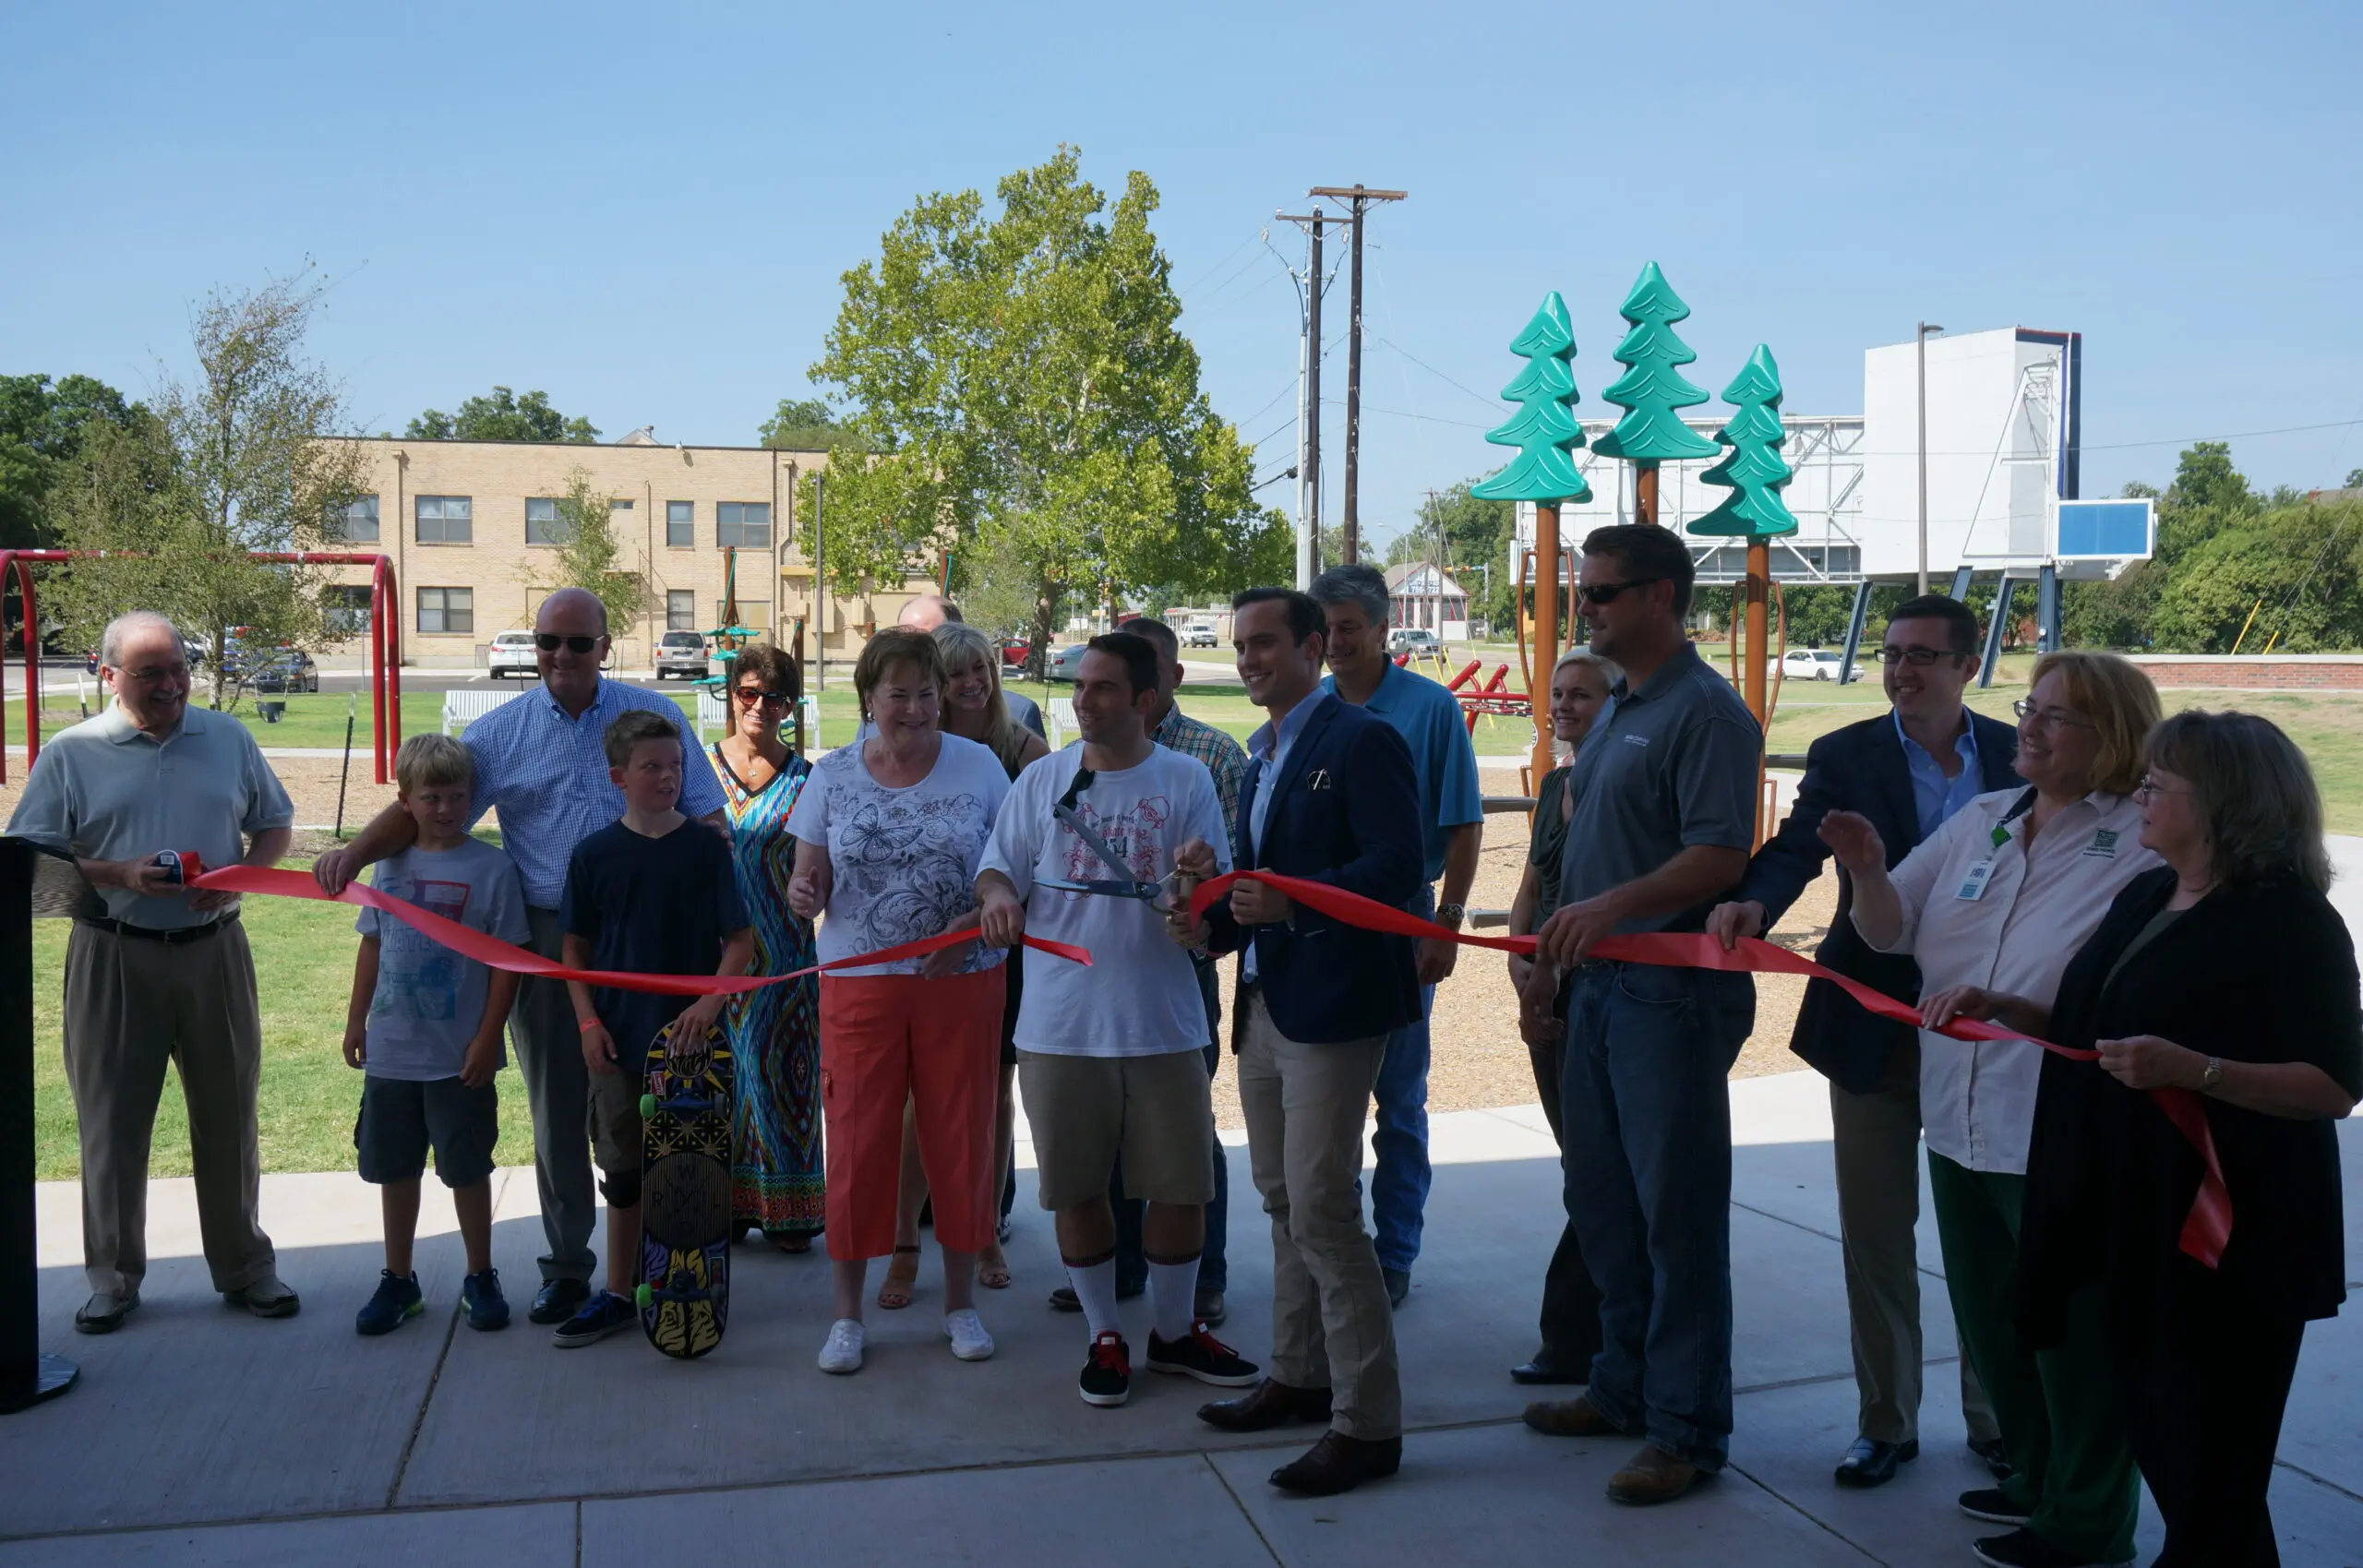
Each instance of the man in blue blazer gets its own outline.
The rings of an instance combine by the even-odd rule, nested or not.
[[[1979,667],[1977,617],[1958,601],[1933,593],[1908,601],[1894,613],[1878,652],[1891,712],[1837,730],[1814,742],[1791,814],[1753,858],[1740,888],[1709,916],[1709,929],[1727,943],[1768,930],[1819,874],[1830,852],[1817,835],[1823,818],[1831,810],[1857,811],[1877,824],[1892,866],[1978,794],[2016,786],[2014,728],[1967,711],[1961,694]],[[1915,1458],[1923,1361],[1914,1229],[1918,1215],[1918,1035],[1910,1026],[1875,1017],[1829,981],[1809,981],[1793,1036],[1792,1049],[1830,1080],[1835,1160],[1853,1350],[1859,1396],[1858,1436],[1835,1471],[1840,1486],[1875,1487],[1892,1478],[1897,1463]],[[1917,1001],[1921,976],[1910,957],[1874,952],[1850,921],[1853,882],[1841,868],[1836,914],[1817,955],[1818,963],[1901,1000]],[[1973,1449],[1991,1461],[2000,1449],[1991,1409],[1964,1356],[1961,1361],[1964,1413]]]
[[[1421,1014],[1412,940],[1360,929],[1300,905],[1265,884],[1241,882],[1196,926],[1177,912],[1173,934],[1186,945],[1241,955],[1233,1032],[1253,1179],[1271,1219],[1275,1255],[1274,1342],[1265,1380],[1245,1396],[1205,1406],[1200,1417],[1223,1430],[1255,1431],[1295,1421],[1325,1421],[1330,1428],[1307,1454],[1270,1476],[1274,1486],[1326,1496],[1397,1472],[1401,1450],[1400,1387],[1389,1299],[1358,1196],[1364,1126],[1388,1035]],[[1414,767],[1406,743],[1389,724],[1320,689],[1326,624],[1324,609],[1304,592],[1265,587],[1233,599],[1236,664],[1249,696],[1269,717],[1251,739],[1234,844],[1234,864],[1326,884],[1401,909],[1423,893],[1423,852]],[[1212,876],[1216,857],[1202,841],[1181,850],[1176,865],[1186,878]]]

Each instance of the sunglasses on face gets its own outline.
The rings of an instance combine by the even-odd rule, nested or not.
[[[1586,602],[1595,604],[1605,604],[1612,602],[1626,591],[1643,587],[1664,580],[1659,577],[1644,577],[1619,582],[1582,585],[1577,590]]]
[[[599,639],[589,636],[562,636],[555,634],[536,634],[534,640],[536,647],[544,652],[557,652],[561,646],[577,654],[588,654],[595,649]]]
[[[734,694],[739,703],[751,706],[759,704],[776,705],[786,705],[791,700],[789,694],[780,691],[757,688],[740,688],[734,690]]]

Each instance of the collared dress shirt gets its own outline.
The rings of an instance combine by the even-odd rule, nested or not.
[[[1324,703],[1338,700],[1326,691],[1315,690],[1296,705],[1276,725],[1268,721],[1251,735],[1247,748],[1253,764],[1247,774],[1249,844],[1260,855],[1265,822],[1276,782],[1284,767],[1289,751],[1313,713]],[[1257,977],[1255,942],[1251,939],[1246,945],[1241,972],[1242,980],[1253,983]]]
[[[1912,784],[1919,832],[1923,841],[1934,835],[1937,828],[1981,793],[1982,771],[1975,728],[1965,710],[1962,714],[1962,730],[1954,746],[1961,765],[1958,773],[1949,778],[1936,758],[1907,734],[1899,715],[1889,711],[1902,748]]]

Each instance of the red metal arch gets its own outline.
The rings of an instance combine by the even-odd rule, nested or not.
[[[401,742],[399,629],[399,603],[390,558],[380,553],[298,552],[253,552],[255,559],[316,565],[369,565],[372,569],[370,627],[370,673],[373,705],[373,760],[376,782],[382,784],[392,779],[392,760]],[[66,561],[103,552],[49,550],[0,550],[0,598],[4,598],[6,579],[13,567],[23,606],[27,772],[38,756],[41,742],[40,638],[33,564]],[[0,612],[0,784],[6,784],[5,614]]]

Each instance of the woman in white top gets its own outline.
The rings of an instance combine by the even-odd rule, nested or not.
[[[1820,832],[1854,880],[1853,923],[1873,948],[1913,955],[1922,971],[1925,1023],[1985,1016],[1988,993],[2052,1000],[2065,968],[2129,882],[2161,863],[2139,840],[2140,810],[2133,797],[2160,703],[2151,680],[2129,662],[2103,652],[2045,654],[2019,712],[2018,771],[2031,787],[1979,796],[1889,873],[1877,832],[1858,813],[1831,812]],[[2011,1323],[2007,1290],[2014,1269],[2042,1049],[2028,1041],[1966,1042],[1924,1030],[1921,1038],[1921,1108],[1948,1285],[1965,1354],[1989,1394],[2013,1474],[1999,1486],[1962,1495],[1965,1514],[2017,1529],[1977,1544],[1980,1561],[2004,1565],[2117,1563],[2131,1560],[2139,1484],[2113,1382],[2097,1292],[2088,1292],[2064,1345],[2040,1353],[2028,1349]]]
[[[967,941],[929,956],[826,973],[821,986],[822,1088],[826,1155],[826,1241],[833,1263],[836,1318],[819,1360],[823,1371],[852,1373],[863,1361],[861,1303],[868,1260],[893,1253],[905,1103],[912,1105],[945,1269],[945,1334],[956,1358],[981,1360],[994,1348],[973,1307],[976,1255],[994,1239],[993,1126],[1004,991],[1001,952]],[[787,826],[798,844],[788,902],[799,917],[821,918],[816,947],[826,964],[976,924],[972,885],[1010,782],[988,748],[943,732],[938,720],[947,673],[939,645],[927,634],[895,628],[872,637],[857,663],[855,688],[873,736],[829,754],[815,766]]]

